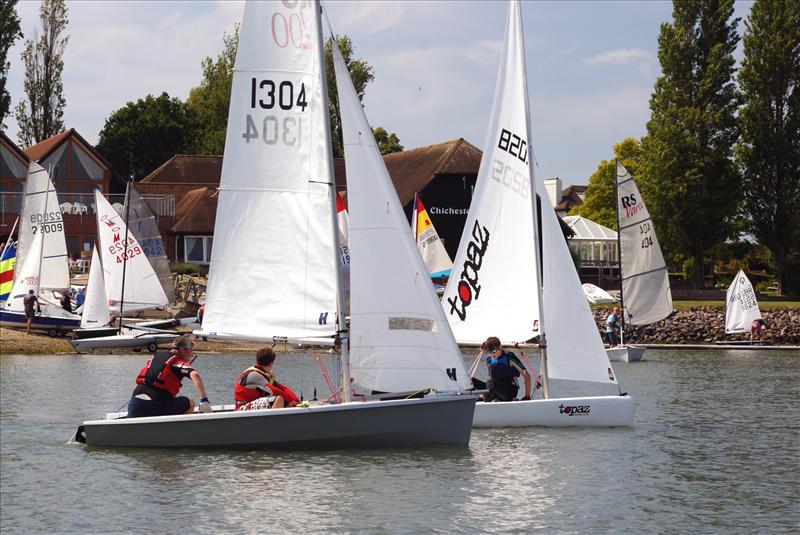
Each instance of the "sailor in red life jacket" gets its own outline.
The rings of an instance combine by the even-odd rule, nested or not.
[[[192,368],[190,363],[194,346],[192,335],[188,334],[176,339],[170,351],[157,351],[140,371],[136,380],[137,385],[134,390],[128,406],[128,418],[182,414],[189,414],[194,411],[195,403],[191,398],[177,395],[181,387],[181,380],[187,377],[192,380],[201,399],[199,412],[212,412],[203,382],[198,372]]]
[[[272,368],[276,355],[271,348],[266,347],[259,350],[256,354],[256,365],[245,370],[237,379],[234,389],[234,397],[236,404],[236,410],[249,410],[271,408],[294,407],[301,401],[290,388],[276,381]]]

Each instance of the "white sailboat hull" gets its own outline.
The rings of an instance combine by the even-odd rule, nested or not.
[[[558,398],[551,399],[507,402],[477,402],[472,427],[481,428],[542,426],[547,427],[626,427],[632,425],[635,411],[635,404],[633,398],[626,396],[609,396]]]
[[[79,339],[75,338],[70,341],[71,345],[78,351],[97,349],[138,348],[145,348],[149,351],[155,351],[158,345],[172,342],[183,333],[172,331],[153,332],[147,331],[138,331],[124,328],[123,332],[127,334],[120,334]]]
[[[645,347],[624,345],[605,349],[607,353],[610,362],[636,362],[642,360],[646,349]]]
[[[107,420],[85,421],[78,431],[77,440],[91,446],[120,447],[272,449],[293,448],[322,449],[394,447],[430,444],[453,444],[466,446],[469,442],[476,398],[472,396],[441,396],[428,398],[344,403],[337,405],[319,405],[303,408],[270,409],[249,411],[233,411],[230,406],[216,408],[214,413],[137,418],[129,419],[116,414],[108,415]]]

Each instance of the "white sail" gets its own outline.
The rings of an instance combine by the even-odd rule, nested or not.
[[[328,103],[323,98],[320,32],[315,11],[318,5],[307,1],[285,2],[248,2],[245,7],[232,85],[226,140],[203,325],[203,330],[211,336],[259,340],[309,337],[333,334],[335,327],[335,250],[330,189],[333,185],[329,134],[326,130]]]
[[[651,218],[640,193],[631,175],[619,161],[616,167],[618,223],[622,272],[622,291],[626,324],[647,325],[668,317],[673,310],[668,271],[656,235]]]
[[[753,321],[762,317],[753,287],[745,273],[740,269],[736,276],[728,288],[726,294],[726,304],[725,327],[726,334],[735,333],[749,332]]]
[[[62,289],[69,288],[69,269],[63,220],[56,191],[48,174],[37,162],[31,161],[29,166],[20,221],[17,263],[23,265],[29,253],[40,254],[38,249],[31,245],[37,233],[44,233],[44,242],[41,248],[41,268],[38,276],[40,280],[39,285],[42,289]]]
[[[117,313],[122,305],[125,312],[160,307],[169,303],[159,280],[141,246],[132,233],[127,232],[123,217],[112,206],[99,190],[95,190],[95,201],[97,213],[98,238],[107,295],[110,309]]]
[[[453,263],[436,231],[418,193],[415,197],[412,218],[415,239],[423,260],[431,277],[437,277],[449,275],[452,269]]]
[[[93,247],[85,298],[81,320],[80,328],[98,327],[108,325],[111,320],[109,305],[104,282],[103,270],[97,248]]]
[[[12,311],[24,311],[24,306],[23,299],[32,289],[38,297],[40,289],[40,279],[39,275],[41,268],[41,261],[42,257],[40,253],[43,247],[43,236],[47,235],[36,231],[31,237],[31,242],[29,242],[28,254],[23,262],[16,265],[14,276],[14,283],[8,299],[5,303],[5,308]]]
[[[395,190],[339,50],[334,46],[333,54],[343,130],[346,169],[348,178],[349,234],[353,260],[351,266],[350,359],[352,376],[357,384],[375,391],[393,392],[431,387],[441,390],[462,390],[469,387],[470,381],[464,368],[462,356],[447,322],[424,263],[417,248]]]
[[[157,275],[170,304],[175,302],[174,287],[169,263],[156,218],[144,199],[134,187],[130,185],[128,199],[130,210],[125,207],[122,212],[127,219],[129,229],[139,243]]]
[[[457,340],[461,342],[481,342],[490,336],[497,336],[505,343],[525,342],[538,334],[539,301],[534,233],[533,204],[535,197],[532,176],[527,119],[527,88],[525,76],[524,47],[518,4],[512,4],[507,23],[506,45],[501,59],[493,107],[483,154],[467,220],[442,303]]]
[[[349,216],[341,195],[337,193],[336,198],[337,224],[339,231],[339,258],[341,267],[342,281],[343,286],[345,315],[349,315],[350,305],[350,265],[351,261],[349,243]]]

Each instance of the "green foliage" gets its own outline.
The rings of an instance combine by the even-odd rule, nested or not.
[[[233,73],[239,38],[239,27],[237,23],[231,36],[225,33],[223,37],[224,46],[216,61],[207,56],[202,63],[203,79],[200,86],[193,88],[186,103],[197,119],[199,127],[196,143],[197,154],[222,155],[224,150]]]
[[[339,158],[344,156],[339,108],[338,95],[336,86],[332,52],[333,38],[329,38],[325,43],[324,52],[329,98],[329,114],[332,137],[332,146],[333,156]],[[359,99],[363,100],[366,85],[374,79],[373,68],[365,60],[353,59],[353,47],[352,42],[348,36],[344,35],[335,37]]]
[[[736,149],[737,160],[742,170],[747,230],[774,253],[780,288],[786,284],[785,262],[788,252],[799,249],[800,235],[800,0],[756,0],[745,24],[744,57],[739,74],[739,81],[744,103],[739,115],[741,140]]]
[[[597,169],[589,179],[584,202],[571,210],[569,215],[579,215],[612,229],[617,229],[615,170],[615,160],[602,160]],[[641,145],[639,141],[633,138],[627,138],[613,147],[615,159],[619,160],[635,178],[640,167]]]
[[[707,251],[734,233],[734,219],[740,197],[739,177],[732,159],[732,148],[738,134],[736,118],[737,95],[733,77],[735,63],[733,55],[738,39],[736,29],[739,19],[733,19],[733,0],[673,0],[673,22],[662,24],[659,39],[659,57],[662,73],[657,80],[650,102],[651,118],[647,125],[647,134],[642,141],[642,168],[638,182],[658,232],[659,240],[665,249],[685,252],[695,259],[694,283],[697,289],[704,286],[702,270],[703,259]]]
[[[208,267],[189,262],[173,262],[170,268],[171,272],[179,275],[206,274],[208,271]]]
[[[172,98],[165,92],[158,97],[148,96],[135,102],[129,102],[122,108],[113,112],[106,122],[100,133],[96,149],[111,163],[113,168],[125,176],[132,175],[136,178],[142,178],[175,154],[192,154],[198,124],[193,114],[178,98]]]
[[[787,256],[785,265],[786,285],[784,292],[786,294],[792,294],[796,296],[800,296],[800,251]]]
[[[10,67],[10,63],[7,59],[8,51],[16,40],[23,36],[20,27],[20,21],[16,11],[17,0],[0,0],[0,130],[5,128],[4,121],[10,110],[11,100],[9,92],[6,88],[7,76]]]
[[[35,32],[34,39],[25,41],[25,48],[21,56],[25,66],[25,75],[24,88],[27,99],[19,102],[15,110],[16,119],[19,126],[18,139],[22,146],[30,146],[63,131],[64,127],[62,119],[65,102],[62,79],[63,55],[69,36],[63,34],[68,23],[67,10],[64,0],[43,0],[40,9],[40,19],[42,26],[42,34],[41,39]]]
[[[388,154],[404,150],[404,147],[400,144],[399,139],[395,133],[388,133],[382,126],[377,128],[373,129],[374,136],[380,150],[381,154]]]

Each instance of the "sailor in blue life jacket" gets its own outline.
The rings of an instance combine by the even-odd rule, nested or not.
[[[485,401],[515,401],[519,390],[518,377],[522,376],[524,380],[525,394],[522,400],[530,400],[531,390],[531,377],[518,357],[512,352],[505,352],[498,337],[489,337],[482,346],[487,355],[486,361],[489,372],[489,379],[487,383],[489,391]]]

